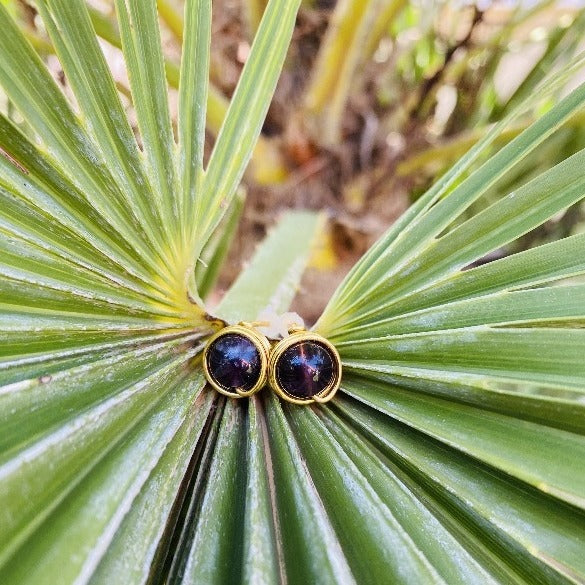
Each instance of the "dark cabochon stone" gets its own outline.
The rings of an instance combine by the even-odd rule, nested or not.
[[[315,341],[300,341],[284,351],[276,364],[275,373],[280,386],[284,391],[294,397],[308,399],[326,389],[334,379],[335,371],[334,359],[327,348]]]
[[[236,334],[227,334],[215,340],[208,349],[207,356],[208,371],[217,384],[229,392],[238,389],[245,391],[250,390],[257,382],[261,372],[261,360],[259,352],[254,343],[244,336]]]

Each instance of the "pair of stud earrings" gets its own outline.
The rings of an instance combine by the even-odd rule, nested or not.
[[[272,389],[283,399],[296,404],[323,403],[331,399],[339,387],[341,379],[341,362],[338,352],[330,342],[318,334],[294,327],[289,329],[289,335],[271,347],[270,341],[250,324],[243,323],[226,327],[211,337],[204,351],[203,358],[204,373],[208,381],[218,392],[231,397],[247,397],[260,390],[268,381]]]

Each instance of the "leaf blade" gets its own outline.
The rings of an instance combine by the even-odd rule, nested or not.
[[[201,191],[207,195],[199,197],[195,214],[196,235],[195,258],[205,244],[231,202],[260,132],[286,53],[291,36],[300,0],[270,0],[243,70],[209,161]]]

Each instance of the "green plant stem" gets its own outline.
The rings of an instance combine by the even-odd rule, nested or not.
[[[411,176],[429,165],[439,165],[443,168],[461,156],[484,137],[493,125],[478,128],[460,134],[455,138],[430,147],[417,153],[398,164],[395,170],[395,175],[399,177]],[[516,124],[502,131],[495,144],[505,144],[517,136],[532,124],[534,120],[530,118]],[[579,112],[567,122],[567,126],[574,128],[581,128],[585,122],[585,112]]]
[[[242,8],[244,19],[246,23],[248,35],[251,40],[254,36],[256,31],[257,30],[267,3],[266,0],[242,0]]]
[[[253,320],[258,318],[261,312],[268,309],[280,314],[288,309],[298,290],[302,275],[313,251],[317,236],[322,229],[325,219],[323,215],[308,211],[292,211],[284,215],[258,249],[247,268],[243,271],[215,309],[213,313],[228,322],[236,322],[243,319]]]
[[[561,60],[568,60],[577,52],[577,48],[581,42],[585,25],[585,12],[579,12],[571,26],[565,27],[559,27],[550,32],[547,47],[544,53],[518,87],[505,103],[497,107],[493,117],[500,117],[506,114],[524,101],[534,91],[543,77],[549,71]]]
[[[304,107],[317,118],[316,134],[324,145],[333,146],[339,143],[343,114],[350,91],[355,88],[355,75],[358,68],[376,47],[381,37],[405,4],[404,0],[366,0],[362,2],[353,2],[349,0],[341,0],[335,9],[318,57],[311,82],[307,90]]]
[[[240,218],[243,211],[245,199],[245,190],[241,187],[231,206],[219,227],[214,233],[212,237],[204,248],[195,269],[196,288],[201,298],[205,300],[213,288],[237,230]]]
[[[524,11],[520,4],[512,10],[510,19],[497,33],[491,36],[485,47],[478,48],[477,52],[484,50],[489,51],[489,56],[483,71],[483,78],[474,95],[470,111],[474,112],[469,121],[469,126],[486,123],[490,118],[492,111],[495,106],[493,99],[495,92],[494,76],[503,58],[507,53],[507,47],[517,30],[531,19],[540,15],[554,4],[554,0],[543,0],[530,9]],[[459,79],[472,58],[476,56],[476,51],[470,51],[466,57],[452,67],[456,72],[455,77]]]
[[[179,14],[167,0],[157,0],[157,6],[159,14],[162,19],[181,44],[183,40],[184,21],[183,17]]]

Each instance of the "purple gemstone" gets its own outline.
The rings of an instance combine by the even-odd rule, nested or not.
[[[255,345],[247,338],[238,334],[227,334],[215,340],[209,348],[206,356],[208,371],[215,382],[225,390],[234,392],[238,389],[243,391],[250,390],[258,381],[261,371],[261,360],[259,352]]]
[[[329,350],[320,343],[313,341],[300,341],[285,350],[278,360],[275,373],[280,386],[286,393],[297,398],[308,399],[326,389],[334,379],[334,360]]]

